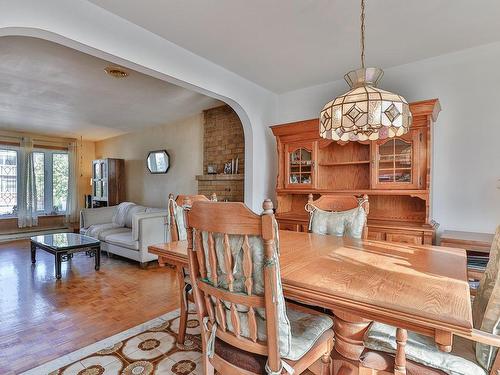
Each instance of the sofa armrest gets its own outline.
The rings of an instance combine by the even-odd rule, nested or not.
[[[111,223],[117,206],[109,206],[111,207],[89,208],[80,210],[80,228],[87,228],[92,225],[98,224]]]
[[[168,211],[158,211],[160,212],[144,213],[138,213],[133,216],[132,225],[132,234],[133,240],[139,241],[141,250],[149,245],[157,243],[166,242],[167,234]]]

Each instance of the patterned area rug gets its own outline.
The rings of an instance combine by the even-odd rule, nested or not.
[[[181,347],[176,344],[179,323],[178,310],[157,319],[153,325],[145,326],[141,332],[103,348],[89,355],[83,356],[69,364],[49,373],[49,375],[111,375],[115,374],[134,375],[167,374],[184,375],[193,375],[202,374],[200,326],[195,313],[189,314],[185,345]],[[39,373],[36,368],[28,372],[34,374],[48,374],[40,368]]]

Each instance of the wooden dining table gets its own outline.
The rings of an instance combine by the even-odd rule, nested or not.
[[[454,335],[470,337],[472,330],[472,315],[469,289],[466,271],[466,252],[460,249],[432,246],[420,246],[368,240],[354,240],[338,237],[288,231],[279,231],[279,240],[281,277],[285,298],[330,310],[335,314],[335,350],[340,356],[334,360],[335,374],[344,366],[355,368],[363,349],[363,336],[373,320],[433,337],[440,350],[451,352]],[[175,264],[179,271],[188,266],[187,241],[150,246],[150,251],[163,257],[163,262]]]

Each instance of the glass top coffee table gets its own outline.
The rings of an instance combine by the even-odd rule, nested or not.
[[[61,278],[61,265],[63,261],[68,260],[72,258],[73,253],[86,251],[88,255],[93,255],[95,259],[95,270],[99,270],[100,266],[100,241],[94,238],[80,234],[70,233],[57,233],[31,237],[31,259],[33,264],[36,263],[36,249],[42,249],[54,255],[55,257],[55,272],[57,280]]]

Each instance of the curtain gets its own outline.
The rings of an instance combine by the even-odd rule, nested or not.
[[[78,209],[77,186],[76,169],[77,147],[75,142],[69,143],[68,150],[69,176],[68,177],[68,191],[66,213],[66,223],[74,223],[78,221],[77,210]]]
[[[36,184],[34,163],[33,142],[31,138],[27,137],[23,137],[21,140],[21,145],[19,154],[20,160],[20,171],[18,202],[18,228],[30,227],[38,225],[38,218],[36,210],[37,206],[37,189]]]

